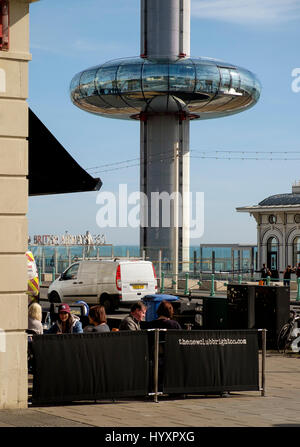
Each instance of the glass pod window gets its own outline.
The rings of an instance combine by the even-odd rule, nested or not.
[[[254,79],[252,74],[248,71],[244,69],[239,69],[241,80],[241,89],[242,93],[251,95],[253,93],[254,89]]]
[[[95,85],[95,76],[97,69],[98,68],[94,68],[86,71],[82,73],[82,75],[80,79],[80,91],[83,97],[88,96],[97,95],[97,91]]]
[[[117,82],[116,78],[116,74],[118,67],[113,63],[114,64],[110,65],[109,64],[101,66],[97,73],[96,78],[96,85],[98,86],[99,94],[102,95],[113,95],[118,94]]]
[[[195,69],[193,63],[185,60],[174,64],[170,64],[169,69],[169,90],[175,92],[175,91],[186,92],[193,92],[195,88]]]
[[[169,88],[169,68],[168,64],[149,64],[148,65],[146,61],[143,68],[143,75],[142,73],[143,83],[143,92],[151,92],[153,93],[158,92],[168,92]]]
[[[117,74],[117,82],[118,88],[120,93],[135,92],[139,92],[141,89],[141,63],[129,64],[125,63],[125,64],[120,65]]]
[[[218,91],[220,82],[220,73],[216,65],[208,65],[198,62],[194,60],[196,71],[196,92],[201,93],[215,94]]]
[[[228,93],[230,89],[231,85],[231,78],[229,69],[225,68],[218,68],[220,69],[221,81],[220,90],[223,92]]]

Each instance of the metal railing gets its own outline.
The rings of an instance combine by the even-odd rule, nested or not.
[[[272,277],[262,278],[260,272],[240,271],[200,271],[195,268],[197,265],[193,259],[179,263],[179,270],[178,274],[174,274],[172,270],[173,266],[171,261],[164,261],[160,258],[157,260],[148,259],[143,253],[143,257],[138,258],[134,256],[118,257],[120,259],[144,259],[152,261],[155,267],[159,284],[160,293],[165,293],[168,289],[176,293],[180,290],[182,295],[191,296],[194,291],[199,290],[205,290],[209,292],[210,296],[215,296],[221,283],[221,288],[231,283],[256,283],[268,286],[278,284],[289,286],[291,290],[296,291],[296,301],[300,301],[300,278],[290,279],[285,279],[282,277],[276,278]],[[112,259],[112,257],[67,257],[57,256],[49,258],[45,257],[36,257],[39,274],[40,285],[43,283],[45,274],[48,274],[48,281],[52,282],[58,276],[73,263],[85,259],[95,260],[96,259]]]

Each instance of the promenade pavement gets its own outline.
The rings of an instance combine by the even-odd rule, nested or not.
[[[33,407],[31,404],[28,409],[16,410],[0,410],[0,427],[126,427],[167,427],[184,429],[190,427],[300,427],[300,356],[296,354],[285,355],[267,351],[266,368],[265,396],[261,396],[261,391],[241,392],[231,392],[228,397],[192,395],[185,397],[160,396],[158,404],[154,402],[152,397],[140,399],[122,399],[114,401],[83,402],[60,406]]]

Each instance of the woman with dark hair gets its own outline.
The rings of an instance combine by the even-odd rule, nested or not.
[[[147,327],[150,328],[154,328],[175,329],[182,329],[180,325],[177,321],[173,320],[174,309],[170,301],[163,300],[160,304],[157,310],[157,312],[158,318],[148,323]]]
[[[106,316],[105,307],[101,305],[97,305],[90,308],[88,317],[90,325],[89,325],[84,328],[84,332],[96,332],[100,333],[105,332],[110,332],[109,326],[107,324],[107,320]]]
[[[83,333],[82,326],[80,319],[76,315],[72,315],[70,308],[68,304],[60,304],[58,311],[58,319],[51,327],[46,333],[51,334],[77,333]]]

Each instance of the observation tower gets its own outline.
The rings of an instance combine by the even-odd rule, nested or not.
[[[105,117],[140,121],[140,189],[147,198],[141,205],[140,246],[152,257],[162,248],[163,258],[173,261],[173,271],[178,273],[178,261],[189,261],[189,229],[190,215],[189,192],[189,137],[190,121],[224,117],[244,111],[255,105],[259,98],[261,88],[256,76],[249,71],[227,62],[201,57],[190,57],[190,0],[141,0],[141,44],[140,57],[113,60],[85,70],[75,75],[71,82],[70,91],[72,102],[82,110]],[[174,195],[171,201],[171,220],[163,219],[162,206],[154,206],[155,201],[151,203],[151,193]]]

